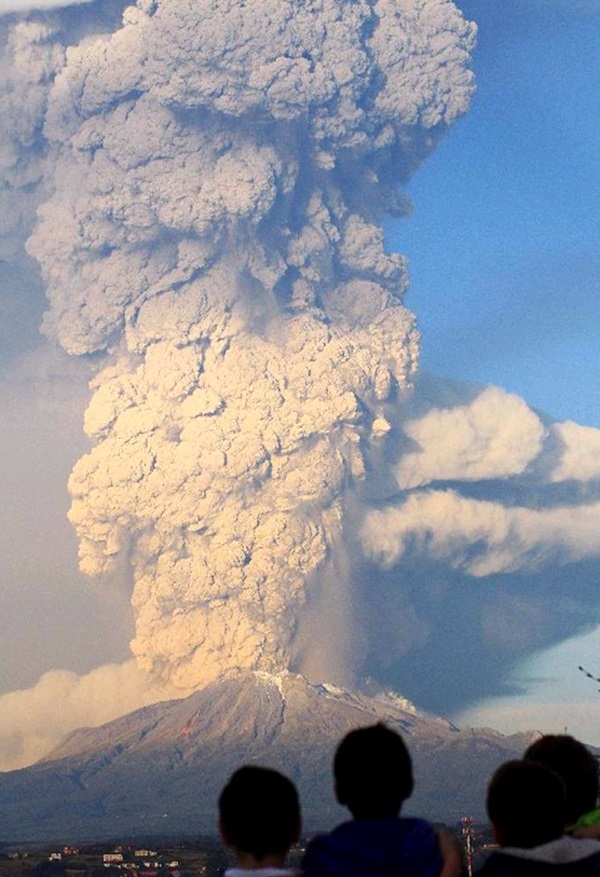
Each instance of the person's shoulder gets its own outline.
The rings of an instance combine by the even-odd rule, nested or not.
[[[413,817],[399,817],[398,822],[399,828],[407,837],[411,837],[422,842],[427,843],[437,842],[437,831],[433,824],[423,818]]]
[[[318,834],[307,843],[306,850],[302,862],[302,870],[305,875],[319,875],[319,877],[332,877],[340,871],[338,859],[340,851],[344,849],[347,843],[346,835],[348,823],[343,823],[330,832]]]
[[[475,870],[475,877],[480,877],[480,875],[492,875],[498,873],[502,873],[505,865],[509,860],[506,855],[500,850],[497,849],[491,852],[488,852],[482,865]]]
[[[307,845],[307,848],[313,848],[328,845],[330,841],[335,841],[336,839],[345,837],[353,832],[354,822],[352,819],[341,823],[336,826],[328,832],[321,832],[310,839]]]
[[[308,844],[302,865],[307,877],[365,877],[384,874],[411,877],[438,877],[442,869],[443,862],[436,833],[432,825],[424,820],[413,818],[390,817],[382,819],[351,820],[341,824],[328,834],[318,836]]]
[[[416,817],[401,817],[397,820],[398,840],[398,846],[403,864],[403,872],[408,875],[421,875],[421,877],[432,877],[441,873],[444,863],[444,859],[437,831],[433,824],[424,819]]]
[[[501,850],[490,853],[481,867],[475,871],[475,877],[524,877],[529,873],[537,873],[536,867],[539,867],[539,863],[532,863],[518,857],[509,854]]]
[[[348,826],[352,824],[346,822],[337,826],[330,831],[317,834],[308,841],[306,847],[305,862],[307,857],[318,855],[342,842],[349,832]]]
[[[580,841],[564,836],[556,842],[530,850],[520,850],[512,848],[505,848],[492,853],[482,867],[476,871],[475,877],[559,877],[600,877],[600,843]]]
[[[397,818],[399,822],[416,831],[430,832],[435,833],[435,828],[433,824],[424,818],[408,816],[401,816]]]

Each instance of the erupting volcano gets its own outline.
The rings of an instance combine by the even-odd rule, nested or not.
[[[380,218],[410,209],[398,188],[467,106],[474,86],[468,63],[475,30],[449,1],[376,2],[195,2],[141,2],[125,11],[121,28],[71,47],[50,91],[44,131],[52,158],[51,191],[41,207],[26,248],[39,261],[50,303],[43,330],[72,355],[101,357],[84,426],[95,447],[75,465],[69,485],[73,501],[70,516],[79,536],[81,570],[94,577],[126,561],[132,572],[136,635],[131,647],[140,667],[184,690],[196,689],[232,670],[299,671],[315,678],[351,683],[363,670],[370,643],[353,622],[365,585],[351,571],[346,559],[369,501],[386,496],[388,437],[417,366],[418,342],[413,316],[401,303],[407,284],[406,259],[386,252]],[[36,39],[52,47],[55,34],[41,30]]]

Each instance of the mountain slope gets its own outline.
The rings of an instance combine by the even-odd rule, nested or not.
[[[323,828],[343,818],[344,812],[335,804],[331,790],[331,760],[336,743],[349,729],[382,720],[402,733],[415,761],[416,791],[405,811],[444,821],[455,821],[467,812],[483,818],[484,787],[493,768],[504,760],[520,756],[532,735],[503,736],[493,731],[460,730],[448,722],[420,712],[394,694],[372,697],[321,685],[311,685],[301,677],[290,675],[280,678],[245,674],[226,678],[186,698],[146,707],[98,728],[75,731],[44,760],[31,767],[0,775],[0,840],[99,839],[114,836],[160,834],[192,834],[215,831],[217,794],[228,777],[242,763],[266,764],[281,769],[295,780],[300,788],[307,829]]]

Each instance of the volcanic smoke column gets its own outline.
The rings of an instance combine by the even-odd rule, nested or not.
[[[126,558],[132,569],[136,636],[131,645],[141,667],[183,688],[197,687],[231,669],[248,667],[274,673],[298,664],[297,630],[306,603],[316,600],[320,577],[342,544],[348,508],[380,458],[369,451],[382,443],[416,367],[418,339],[412,314],[401,305],[408,279],[404,257],[386,254],[377,217],[409,209],[395,186],[408,178],[450,123],[467,109],[474,83],[468,66],[475,30],[447,0],[313,0],[142,0],[125,11],[121,30],[71,46],[51,92],[46,124],[54,192],[42,207],[27,249],[40,263],[51,301],[44,328],[72,355],[97,354],[104,365],[96,376],[84,426],[96,445],[73,469],[71,518],[80,537],[81,570],[92,576],[108,572]]]

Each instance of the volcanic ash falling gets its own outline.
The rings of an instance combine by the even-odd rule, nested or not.
[[[404,257],[386,254],[378,216],[407,213],[407,201],[396,189],[429,153],[447,126],[466,110],[474,86],[468,64],[475,30],[447,0],[382,0],[378,2],[271,0],[141,0],[125,10],[121,29],[72,44],[50,92],[45,124],[51,193],[41,208],[27,249],[40,262],[50,304],[43,329],[73,355],[96,354],[104,364],[95,377],[84,425],[95,446],[73,469],[71,518],[79,534],[81,569],[93,577],[114,570],[126,558],[132,569],[136,635],[131,646],[142,668],[185,689],[197,687],[236,667],[278,672],[296,665],[298,624],[315,595],[320,574],[347,540],[348,509],[375,473],[380,446],[416,368],[418,339],[412,314],[401,304],[408,280]]]

